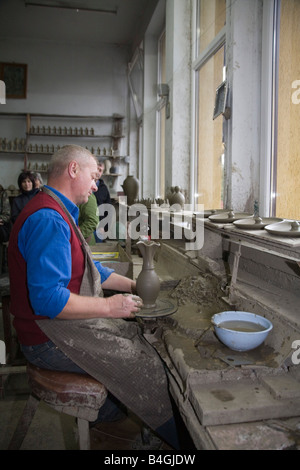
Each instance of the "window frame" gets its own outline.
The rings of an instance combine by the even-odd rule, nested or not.
[[[201,69],[206,63],[209,60],[224,46],[226,52],[226,36],[227,26],[225,25],[217,34],[214,38],[202,52],[198,53],[198,38],[197,34],[198,28],[199,9],[201,0],[196,0],[193,5],[193,25],[192,42],[193,46],[192,55],[193,59],[192,68],[192,84],[191,88],[192,118],[191,149],[191,159],[190,163],[191,167],[191,175],[190,186],[191,190],[190,195],[190,200],[192,203],[193,210],[195,210],[198,186],[198,144],[197,131],[199,123],[199,120],[197,104],[199,101],[199,73]],[[227,170],[226,172],[227,152],[227,132],[224,132],[224,139],[225,146],[224,155],[224,178],[226,181]],[[224,180],[224,187],[228,183]],[[213,108],[212,110],[212,117],[213,115]]]
[[[164,117],[162,111],[165,110],[165,117],[166,115],[166,108],[167,102],[165,97],[159,97],[157,94],[156,113],[156,140],[155,163],[155,197],[161,196],[159,197],[165,200],[166,194],[165,195],[166,189],[164,186],[164,194],[161,194],[161,177],[162,179],[161,170],[161,161],[162,157],[161,153],[162,135],[162,120]],[[158,65],[157,76],[157,85],[162,83],[163,78],[162,65],[161,42],[163,39],[163,37],[166,42],[166,29],[164,28],[160,35],[158,39],[157,46],[157,61]],[[166,60],[166,57],[163,58]],[[164,131],[165,133],[165,126]],[[164,158],[165,160],[165,153]],[[165,141],[165,135],[164,138]]]

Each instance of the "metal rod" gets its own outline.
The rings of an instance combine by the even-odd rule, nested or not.
[[[117,9],[115,8],[110,10],[93,8],[80,7],[70,6],[57,5],[43,4],[36,2],[25,1],[25,6],[34,6],[51,8],[64,9],[74,10],[78,12],[81,11],[95,12],[107,14],[112,14],[116,15],[117,13]]]

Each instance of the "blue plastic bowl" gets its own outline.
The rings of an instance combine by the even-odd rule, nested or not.
[[[261,316],[252,313],[240,311],[226,311],[214,315],[211,319],[212,323],[213,323],[215,332],[219,340],[229,348],[236,351],[247,351],[255,348],[262,344],[273,327],[272,323],[267,319]],[[221,325],[223,322],[237,322],[240,327],[243,321],[245,326],[249,327],[249,322],[256,325],[263,330],[259,331],[239,331],[232,329],[226,325]]]

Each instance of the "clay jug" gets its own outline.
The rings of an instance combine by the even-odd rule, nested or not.
[[[137,294],[143,299],[144,308],[150,308],[154,309],[156,306],[156,300],[158,296],[160,289],[160,282],[158,276],[155,271],[154,268],[153,258],[156,251],[160,244],[153,241],[138,241],[137,245],[143,257],[143,263],[142,270],[139,275],[136,282],[136,286]]]
[[[124,191],[124,193],[127,198],[127,204],[130,205],[134,204],[134,202],[137,198],[138,197],[139,185],[139,181],[132,175],[128,175],[126,179],[124,180],[123,185],[121,185]]]

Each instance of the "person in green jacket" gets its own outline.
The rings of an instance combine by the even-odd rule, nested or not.
[[[96,243],[94,232],[96,228],[99,223],[99,218],[97,208],[97,201],[93,192],[89,197],[88,202],[79,205],[79,216],[78,223],[81,231],[84,237],[89,245],[95,245]]]

